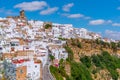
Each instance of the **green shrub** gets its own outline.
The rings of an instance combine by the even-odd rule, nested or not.
[[[73,60],[73,53],[72,49],[68,46],[64,46],[64,47],[68,53],[68,60],[71,61]]]
[[[77,45],[78,48],[82,48],[82,46],[80,42],[78,42]]]
[[[92,62],[94,63],[96,67],[104,68],[108,70],[110,73],[113,79],[114,80],[118,80],[118,76],[119,76],[117,71],[115,70],[118,68],[120,68],[120,58],[116,57],[118,56],[110,55],[108,52],[104,51],[100,54],[102,55],[94,55],[90,58],[92,58]],[[94,72],[93,71],[93,73],[94,73]]]
[[[71,75],[73,78],[73,80],[93,80],[90,73],[87,68],[87,67],[82,64],[74,62],[72,62],[71,65]]]
[[[91,67],[92,63],[91,65],[91,58],[87,56],[83,56],[85,57],[80,58],[80,60],[87,68]]]
[[[59,72],[58,68],[55,67],[51,65],[50,67],[50,71],[52,74],[56,79],[57,80],[64,80],[62,76]]]
[[[53,26],[49,24],[46,24],[45,27],[45,29],[51,28]]]

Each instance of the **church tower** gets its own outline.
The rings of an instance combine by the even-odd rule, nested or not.
[[[20,11],[20,18],[22,19],[26,19],[24,10]]]

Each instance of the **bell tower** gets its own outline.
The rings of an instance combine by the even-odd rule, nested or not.
[[[25,13],[23,9],[21,12],[20,10],[20,17],[21,19],[25,19]]]

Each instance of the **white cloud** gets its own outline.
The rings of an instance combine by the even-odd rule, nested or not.
[[[112,23],[112,20],[108,20],[108,21],[105,22],[107,23]]]
[[[100,19],[96,19],[98,20],[93,20],[89,21],[89,24],[92,25],[98,25],[107,24],[111,24],[112,22],[112,20],[108,20]]]
[[[33,1],[31,2],[26,2],[20,3],[14,6],[14,8],[19,8],[23,10],[30,11],[34,11],[42,9],[47,6],[47,3],[44,1]]]
[[[113,23],[112,26],[115,26],[120,27],[120,23]]]
[[[106,36],[111,39],[120,40],[120,32],[116,31],[106,30],[105,32],[105,36]]]
[[[87,16],[85,16],[84,19],[91,19],[91,17]]]
[[[71,14],[66,17],[71,18],[80,18],[85,16],[81,14],[80,14]]]
[[[99,20],[93,20],[89,21],[89,24],[92,25],[100,25],[105,23],[105,20],[101,19],[97,19]]]
[[[91,19],[91,17],[87,16],[84,15],[79,13],[75,14],[63,13],[61,14],[60,12],[59,14],[68,18],[72,18],[75,19],[79,18],[86,19]]]
[[[61,15],[66,17],[70,15],[71,14],[65,13],[58,13]]]
[[[75,6],[74,5],[74,3],[70,3],[68,4],[63,6],[63,11],[69,12],[71,7]]]
[[[119,10],[120,10],[120,7],[116,8]]]
[[[57,11],[58,9],[58,7],[52,7],[54,8],[49,8],[46,10],[41,11],[40,14],[42,15],[46,15],[51,14]]]

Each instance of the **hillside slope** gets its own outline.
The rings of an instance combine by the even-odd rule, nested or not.
[[[85,73],[90,73],[91,78],[94,80],[109,80],[111,79],[116,80],[120,79],[120,73],[119,75],[120,67],[120,59],[118,57],[120,51],[119,48],[119,43],[115,43],[111,42],[111,43],[104,42],[100,40],[95,40],[79,39],[70,39],[68,40],[67,41],[66,47],[69,47],[73,53],[73,60],[72,62],[70,61],[71,69],[71,75],[73,78],[73,80],[78,80],[77,78],[81,78],[79,80],[88,80],[88,77],[85,78],[87,79],[84,79],[85,75],[81,76],[81,74],[84,74],[84,70],[83,72],[80,72],[79,68],[78,71],[79,71],[77,75],[73,74],[76,72],[77,68],[74,70],[72,69],[73,65],[71,65],[71,63],[74,63],[81,64],[80,67],[83,65],[86,70],[89,70]],[[72,73],[73,71],[74,73]]]
[[[64,64],[62,63],[63,66],[61,66],[63,71],[65,72],[63,72],[59,71],[60,69],[58,68],[58,72],[63,78],[59,79],[59,78],[56,80],[109,80],[111,79],[116,80],[120,79],[120,58],[118,56],[120,51],[119,48],[119,43],[110,42],[112,43],[110,43],[104,42],[100,40],[96,40],[78,39],[71,39],[73,38],[65,40],[67,41],[66,45],[64,45],[65,48],[68,53],[68,59],[66,61],[62,61],[64,62]],[[63,74],[64,73],[64,76]]]

